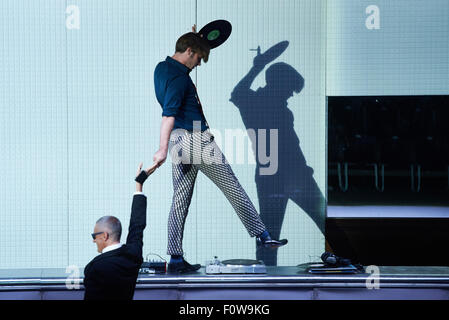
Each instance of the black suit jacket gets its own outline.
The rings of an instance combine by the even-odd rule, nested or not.
[[[142,255],[143,239],[143,232],[146,226],[146,214],[147,200],[145,195],[134,195],[133,199],[130,222],[126,244],[119,248],[99,255],[92,260],[84,269],[84,281],[85,293],[84,300],[91,300],[104,299],[111,300],[131,300],[133,297],[139,269],[143,261]]]

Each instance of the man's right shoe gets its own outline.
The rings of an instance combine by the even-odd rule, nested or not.
[[[168,265],[167,272],[169,273],[173,273],[177,274],[182,273],[195,272],[201,268],[201,264],[196,264],[192,265],[187,262],[184,258],[181,262],[169,263]]]

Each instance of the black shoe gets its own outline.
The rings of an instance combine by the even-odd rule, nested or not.
[[[271,239],[271,237],[267,237],[266,239],[263,239],[259,237],[256,238],[256,243],[257,247],[262,247],[269,248],[273,249],[278,248],[287,244],[288,242],[288,240],[287,239],[277,240]]]
[[[192,265],[187,262],[184,258],[182,262],[170,263],[169,262],[168,267],[167,269],[168,273],[182,273],[195,272],[201,268],[201,264],[196,264]]]

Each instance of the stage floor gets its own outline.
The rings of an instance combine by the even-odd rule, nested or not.
[[[307,273],[308,264],[292,267],[267,267],[267,274],[251,275],[207,275],[203,266],[199,272],[181,275],[155,274],[142,274],[138,277],[134,299],[169,300],[349,300],[370,300],[374,299],[391,300],[449,300],[449,267],[423,267],[379,266],[379,277],[372,273],[319,275]],[[65,300],[82,299],[84,294],[83,281],[83,270],[76,271],[63,269],[0,269],[0,299],[55,300]]]

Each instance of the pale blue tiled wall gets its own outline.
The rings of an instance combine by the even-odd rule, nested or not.
[[[0,129],[0,141],[1,145],[0,162],[0,267],[29,267],[66,265],[68,257],[68,205],[67,188],[68,170],[67,152],[68,148],[67,119],[66,52],[65,3],[61,1],[0,1],[0,110],[1,114]]]
[[[289,40],[289,47],[278,60],[290,64],[304,76],[306,84],[304,91],[287,101],[295,117],[295,128],[309,165],[315,169],[315,178],[325,194],[325,46],[324,1],[311,0],[271,1],[180,1],[110,0],[22,1],[0,1],[0,144],[0,268],[63,267],[72,264],[83,266],[97,253],[90,237],[95,221],[103,215],[116,215],[122,222],[126,239],[136,167],[139,161],[149,166],[158,147],[161,110],[154,96],[153,71],[158,62],[173,54],[175,41],[196,22],[200,27],[213,19],[224,18],[233,24],[233,33],[225,44],[212,52],[210,60],[190,75],[196,82],[210,125],[218,130],[244,128],[237,110],[229,101],[231,90],[251,66],[254,52],[248,50],[259,46],[264,50],[280,41]],[[186,226],[184,245],[188,260],[201,263],[217,254],[221,258],[254,258],[254,240],[249,237],[228,202],[213,184],[200,173]],[[147,226],[144,241],[144,253],[154,252],[166,256],[166,226],[172,195],[171,164],[168,160],[145,184],[144,191],[149,196]],[[279,265],[294,265],[316,258],[324,249],[323,236],[297,205],[289,203],[282,234],[291,241],[279,255]],[[233,164],[234,171],[258,209],[254,177],[254,164]],[[66,29],[66,7],[74,4],[80,9],[80,29]],[[262,73],[254,83],[255,88],[265,85]]]
[[[415,0],[332,0],[327,2],[327,52],[326,95],[331,96],[398,95],[425,95],[429,94],[440,95],[449,93],[449,0],[431,0],[427,1]],[[371,5],[376,5],[379,13],[379,29],[368,29],[364,23],[371,13],[366,14],[366,8]]]

